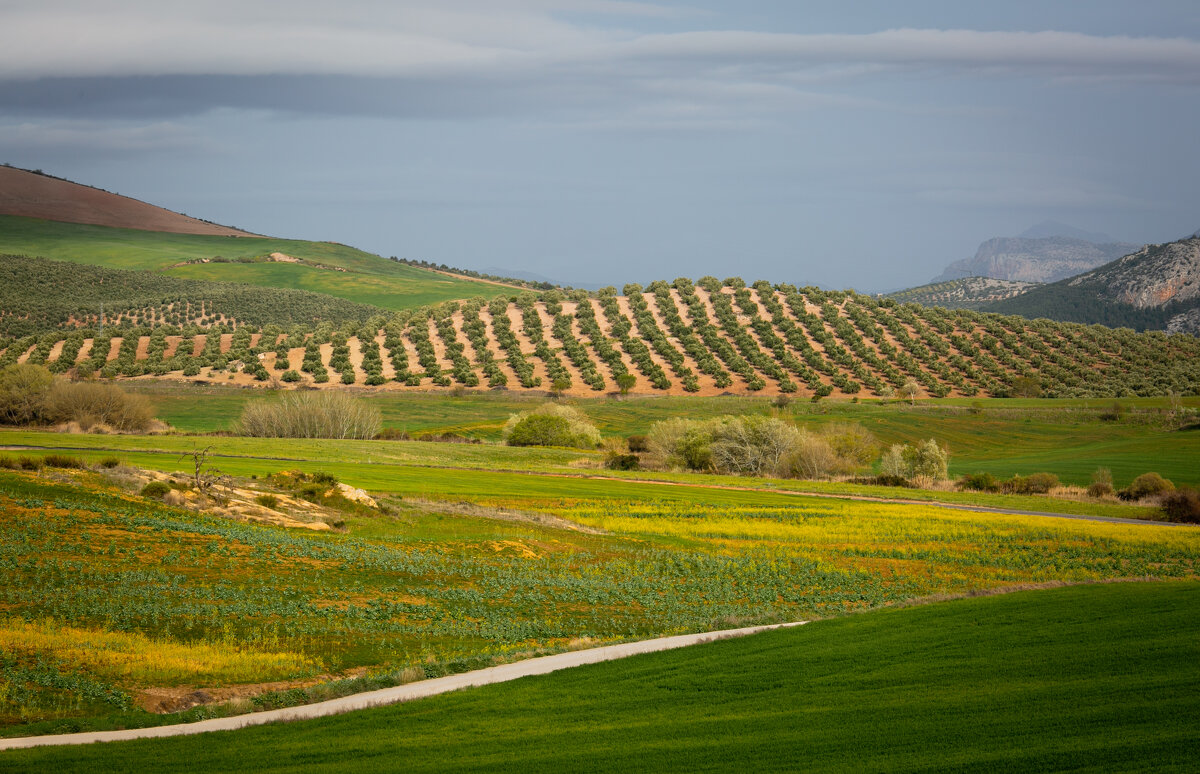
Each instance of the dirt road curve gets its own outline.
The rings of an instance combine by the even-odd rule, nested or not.
[[[190,723],[128,730],[92,732],[7,739],[0,739],[0,750],[52,745],[67,745],[196,734],[212,731],[231,730],[261,724],[309,719],[423,698],[460,689],[508,681],[529,676],[545,674],[563,669],[641,654],[679,648],[720,639],[745,636],[767,630],[804,625],[798,622],[675,636],[575,651],[521,661],[480,670],[373,691],[308,705]]]

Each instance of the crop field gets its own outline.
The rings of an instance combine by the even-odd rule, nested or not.
[[[625,297],[609,289],[595,298],[576,290],[567,298],[556,292],[454,302],[335,327],[213,326],[205,330],[172,324],[97,332],[57,330],[7,342],[0,362],[43,362],[58,372],[96,374],[108,377],[165,376],[248,385],[360,385],[385,390],[488,387],[586,396],[618,392],[711,396],[729,394],[793,395],[804,398],[889,396],[899,393],[910,397],[1128,397],[1195,393],[1200,379],[1200,341],[1193,336],[1146,333],[897,304],[863,295],[728,280],[725,284],[706,278],[697,285],[689,280],[625,286]],[[292,264],[250,264],[254,271],[280,271]],[[373,290],[359,287],[351,298],[371,301]],[[418,271],[385,261],[389,271]],[[358,273],[333,273],[352,280]]]
[[[1200,623],[1199,584],[1108,584],[1026,592],[844,617],[792,629],[612,662],[332,718],[191,737],[9,752],[0,765],[61,771],[138,770],[151,760],[158,771],[272,771],[352,765],[355,771],[535,770],[578,771],[818,770],[822,771],[1015,770],[1188,771],[1200,753],[1194,718],[1200,693],[1200,650],[1194,634]],[[1154,647],[1145,647],[1148,631],[1155,632]]]
[[[174,277],[313,291],[387,309],[402,309],[480,294],[489,295],[495,286],[444,275],[392,261],[339,243],[270,238],[211,236],[154,232],[58,222],[12,216],[0,216],[0,254],[23,255],[113,268],[158,272]],[[275,252],[293,260],[282,262],[270,258]]]
[[[700,630],[740,623],[832,616],[916,598],[1017,585],[1145,577],[1188,579],[1200,575],[1200,533],[1196,529],[978,513],[925,505],[821,499],[780,491],[713,488],[690,476],[690,485],[565,477],[580,452],[404,442],[261,441],[223,437],[222,470],[245,477],[294,468],[331,471],[347,482],[392,495],[388,514],[347,517],[345,533],[313,534],[205,517],[116,492],[95,473],[78,484],[20,473],[0,473],[0,637],[26,644],[5,654],[7,693],[0,704],[8,734],[85,725],[153,724],[163,717],[137,709],[147,690],[186,686],[218,687],[253,682],[358,679],[400,680],[402,675],[431,675],[572,645]],[[198,441],[188,437],[107,437],[5,432],[7,446],[57,438],[91,458],[117,451],[130,464],[174,470],[187,468],[180,456]]]

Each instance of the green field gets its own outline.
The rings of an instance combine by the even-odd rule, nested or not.
[[[731,397],[714,398],[647,397],[621,399],[583,399],[571,401],[592,419],[606,437],[646,433],[653,422],[677,416],[704,417],[731,414],[781,414],[809,427],[841,422],[860,422],[886,444],[911,442],[932,436],[950,449],[952,475],[989,471],[1002,478],[1045,471],[1058,475],[1064,482],[1087,485],[1097,467],[1108,467],[1121,486],[1151,469],[1180,484],[1200,484],[1200,431],[1168,429],[1166,399],[1132,398],[1119,401],[1126,410],[1116,422],[1100,419],[1113,403],[1112,399],[988,399],[972,401],[920,401],[915,408],[903,402],[851,402],[795,403],[780,412],[767,398]],[[476,392],[459,396],[425,393],[364,393],[362,397],[380,409],[386,426],[406,430],[412,434],[450,432],[496,442],[509,415],[536,406],[543,399],[519,394]],[[199,433],[228,429],[248,400],[264,399],[261,392],[210,385],[150,384],[135,386],[155,402],[160,417],[180,430]],[[1183,399],[1184,407],[1200,407],[1200,397]]]
[[[115,268],[165,272],[170,276],[314,291],[392,310],[405,309],[452,299],[495,295],[496,286],[447,276],[392,261],[341,244],[272,238],[228,237],[164,233],[59,222],[0,215],[0,254],[28,255]],[[218,256],[229,261],[256,259],[278,252],[316,264],[344,269],[340,271],[290,263],[199,263],[169,268],[183,262],[209,260]]]
[[[155,771],[548,771],[1050,771],[1191,771],[1200,755],[1200,734],[1194,721],[1200,705],[1200,585],[1189,583],[1096,585],[957,601],[823,621],[808,626],[603,664],[327,719],[192,737],[5,753],[0,762],[7,770],[140,771],[152,760]]]

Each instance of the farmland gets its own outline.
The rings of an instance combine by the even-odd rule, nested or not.
[[[1196,582],[1173,584],[1111,584],[1021,593],[845,617],[788,630],[593,666],[346,716],[196,737],[10,752],[0,765],[63,771],[135,770],[151,759],[160,771],[240,771],[249,766],[269,771],[309,767],[334,768],[352,760],[357,771],[530,770],[574,771],[792,769],[803,766],[826,771],[997,770],[1049,770],[1080,766],[1098,770],[1187,770],[1200,750],[1193,721],[1200,659],[1194,632],[1200,624]],[[1155,648],[1145,648],[1145,632],[1155,631]]]
[[[724,624],[832,616],[928,596],[1017,585],[1125,578],[1195,578],[1200,557],[1200,537],[1194,529],[981,513],[923,505],[805,497],[809,482],[763,482],[761,489],[717,487],[718,476],[653,474],[669,486],[636,477],[579,478],[580,451],[380,441],[274,441],[222,438],[213,464],[234,475],[261,479],[282,469],[323,470],[385,497],[388,512],[347,515],[343,533],[307,534],[197,515],[124,494],[100,473],[82,473],[74,484],[45,474],[0,473],[4,525],[3,598],[8,636],[32,643],[7,663],[9,679],[26,686],[7,700],[8,734],[68,727],[163,722],[135,705],[148,688],[237,685],[250,669],[267,681],[398,680],[568,647],[575,640],[603,642],[719,627]],[[115,454],[138,467],[182,470],[198,439],[184,436],[86,436],[8,431],[5,445],[68,448],[92,461]],[[173,652],[213,668],[188,675],[147,654]],[[942,499],[967,505],[986,496],[940,492]],[[1063,501],[1048,507],[1095,512],[1096,505]],[[1113,504],[1109,515],[1136,515],[1138,508]],[[92,642],[83,658],[68,643]]]
[[[0,254],[37,257],[107,268],[157,272],[176,278],[237,283],[308,291],[390,309],[403,309],[492,291],[491,285],[443,275],[399,263],[337,243],[258,237],[235,237],[169,233],[78,224],[0,215]]]
[[[359,385],[387,390],[493,388],[587,396],[617,392],[707,396],[730,394],[785,395],[811,399],[875,397],[1129,397],[1195,393],[1200,365],[1200,344],[1194,336],[1145,333],[905,305],[847,292],[704,278],[624,287],[624,297],[607,288],[594,298],[582,291],[454,301],[343,324],[242,326],[215,324],[201,330],[172,308],[147,311],[154,324],[123,328],[55,330],[6,341],[0,362],[46,363],[55,372],[110,377],[164,376],[209,382],[215,379],[246,386],[279,384],[297,386]]]

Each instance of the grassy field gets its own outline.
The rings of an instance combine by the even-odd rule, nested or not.
[[[0,253],[37,256],[124,269],[164,271],[173,276],[315,291],[389,309],[405,309],[457,298],[495,295],[496,286],[450,277],[402,264],[337,243],[268,238],[225,237],[164,233],[66,223],[0,215]],[[221,257],[230,261],[263,257],[275,251],[322,266],[338,267],[341,271],[291,263],[197,263],[181,266],[175,264]]]
[[[928,505],[858,502],[785,493],[617,480],[582,479],[549,474],[578,452],[399,442],[272,442],[273,458],[254,439],[213,439],[232,444],[215,463],[228,473],[257,476],[292,468],[330,471],[350,483],[392,495],[390,513],[347,517],[345,533],[314,534],[198,516],[118,492],[98,474],[84,474],[83,488],[57,480],[60,474],[0,473],[0,636],[30,643],[4,660],[5,681],[21,688],[0,698],[8,732],[162,722],[132,706],[139,689],[179,685],[225,685],[243,682],[247,663],[275,664],[260,679],[330,679],[357,667],[389,681],[412,670],[427,674],[562,648],[577,638],[610,641],[754,622],[837,615],[920,597],[1031,583],[1152,577],[1190,579],[1200,574],[1200,530],[1168,526],[1134,525],[960,511]],[[108,437],[5,433],[4,443],[43,439],[110,443],[128,463],[185,470],[189,437]],[[211,655],[212,668],[188,677],[144,658],[160,651]],[[94,460],[112,453],[97,447],[82,454]],[[90,643],[82,659],[71,643]]]
[[[794,403],[781,412],[765,398],[731,396],[714,398],[657,397],[571,401],[591,418],[607,437],[646,433],[653,422],[678,416],[701,417],[728,414],[781,414],[809,427],[841,422],[860,422],[886,444],[911,442],[932,437],[950,449],[952,475],[987,471],[1001,477],[1045,471],[1058,475],[1064,482],[1087,485],[1097,467],[1109,467],[1120,486],[1151,469],[1180,484],[1200,484],[1200,431],[1167,429],[1165,416],[1167,400],[1147,398],[1121,400],[1125,411],[1117,421],[1103,421],[1100,414],[1111,409],[1113,400],[1051,399],[989,399],[972,401],[976,406],[920,400],[915,408],[904,402],[851,402]],[[543,399],[518,394],[477,392],[458,396],[423,393],[364,393],[363,398],[380,409],[385,425],[415,434],[451,432],[496,442],[509,415],[538,405]],[[134,387],[155,401],[159,417],[185,432],[208,432],[229,428],[247,401],[264,398],[259,391],[214,386],[147,383]],[[1200,406],[1200,397],[1183,400],[1186,407]]]
[[[395,771],[689,771],[717,770],[796,771],[1191,771],[1200,752],[1200,735],[1194,722],[1200,698],[1200,585],[1179,583],[1098,585],[1035,591],[851,616],[787,630],[618,661],[323,720],[191,737],[5,753],[0,764],[6,770],[141,771],[151,760],[156,771]]]

